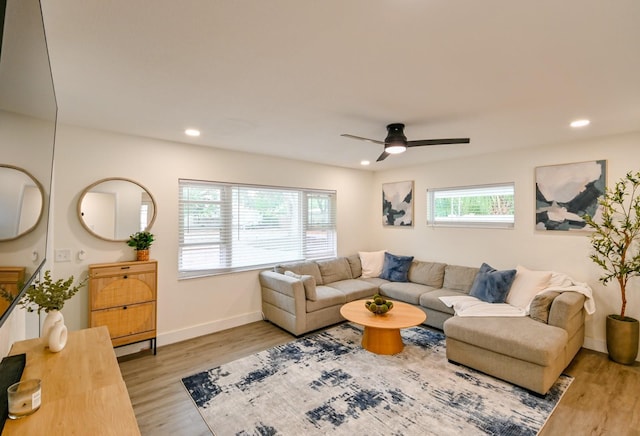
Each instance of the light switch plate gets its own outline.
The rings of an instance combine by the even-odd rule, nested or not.
[[[71,250],[69,249],[58,249],[56,250],[55,251],[55,262],[70,262],[71,260]]]

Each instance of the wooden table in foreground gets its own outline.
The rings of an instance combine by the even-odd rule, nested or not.
[[[136,435],[140,433],[125,383],[123,381],[107,328],[101,327],[69,332],[67,346],[58,353],[51,353],[42,339],[33,339],[14,343],[11,349],[10,355],[26,353],[26,364],[21,380],[36,378],[41,379],[41,408],[33,414],[18,420],[7,419],[2,435]]]
[[[348,320],[364,326],[364,331],[362,341],[363,348],[374,353],[387,355],[396,354],[402,351],[404,347],[399,329],[418,325],[425,321],[426,315],[423,311],[407,303],[393,301],[393,309],[382,315],[375,315],[367,309],[364,304],[366,300],[357,300],[343,305],[340,310],[341,315]]]

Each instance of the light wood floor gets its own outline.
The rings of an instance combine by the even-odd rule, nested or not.
[[[293,336],[267,322],[258,322],[176,344],[160,347],[156,356],[146,353],[120,358],[120,367],[130,395],[141,432],[144,436],[181,435],[207,435],[211,434],[182,385],[181,378],[292,340]],[[582,349],[565,372],[576,378],[541,432],[540,436],[571,435],[603,435],[640,436],[640,362],[628,367],[610,362],[606,354]]]

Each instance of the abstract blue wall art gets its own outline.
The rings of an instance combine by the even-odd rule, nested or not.
[[[413,226],[413,181],[406,181],[404,182],[399,182],[382,184],[382,220],[384,226]]]
[[[583,217],[588,214],[597,220],[600,213],[598,201],[604,195],[606,188],[606,160],[584,162],[537,167],[535,171],[536,189],[536,230],[551,231],[566,231],[587,230]]]

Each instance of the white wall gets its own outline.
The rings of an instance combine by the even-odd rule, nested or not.
[[[360,250],[386,249],[394,253],[414,255],[418,259],[474,266],[486,262],[497,268],[511,268],[521,264],[532,269],[551,269],[564,272],[593,286],[598,311],[587,322],[586,347],[605,352],[604,320],[607,314],[619,311],[619,292],[614,284],[605,288],[597,281],[601,271],[588,259],[590,245],[586,235],[535,231],[534,170],[537,166],[606,159],[609,186],[630,170],[637,171],[640,160],[640,132],[593,140],[547,146],[374,173],[220,150],[61,125],[57,136],[53,196],[52,237],[49,248],[67,248],[72,250],[73,262],[51,264],[55,277],[84,276],[90,263],[132,260],[135,254],[126,244],[105,242],[88,234],[76,217],[76,205],[82,189],[97,180],[108,177],[128,177],[146,186],[156,198],[159,216],[152,230],[158,238],[152,247],[152,257],[159,261],[159,292],[158,315],[159,343],[166,344],[259,319],[261,302],[256,271],[181,281],[177,281],[177,179],[186,178],[338,190],[338,250],[340,255],[352,254]],[[431,228],[426,225],[426,188],[431,187],[448,187],[510,181],[516,183],[516,222],[514,230]],[[388,228],[381,225],[381,183],[415,180],[415,215],[413,228]],[[86,288],[64,307],[65,320],[72,330],[88,326],[88,294]],[[629,286],[627,315],[640,318],[640,284],[636,281]],[[82,249],[88,253],[86,259],[80,262],[75,255]],[[7,329],[2,328],[0,340]]]
[[[160,345],[261,319],[261,299],[257,271],[177,281],[178,229],[178,179],[182,178],[337,190],[339,255],[353,254],[368,247],[369,233],[360,211],[369,210],[374,195],[370,188],[373,178],[370,172],[339,168],[150,139],[61,125],[57,132],[54,172],[55,176],[53,213],[54,227],[52,244],[54,249],[72,249],[72,262],[54,263],[54,278],[86,275],[88,264],[132,260],[135,252],[123,242],[106,242],[92,236],[82,227],[76,215],[77,202],[83,189],[97,180],[109,177],[123,177],[137,181],[151,192],[157,203],[157,219],[151,231],[157,238],[151,248],[151,257],[159,261],[158,320],[158,341]],[[88,291],[84,289],[66,304],[63,311],[67,325],[73,330],[88,327]],[[79,250],[87,251],[87,258],[80,262],[76,256]]]
[[[377,200],[369,208],[372,214],[380,217],[376,222],[381,223],[381,207],[379,201],[382,183],[410,180],[415,180],[415,218],[413,228],[388,228],[378,224],[374,226],[370,237],[378,243],[376,249],[385,249],[398,255],[412,255],[421,260],[443,261],[447,263],[474,266],[486,262],[498,269],[513,268],[520,264],[531,269],[555,270],[567,273],[579,281],[586,282],[594,289],[597,311],[587,322],[585,346],[605,352],[605,319],[608,314],[620,312],[620,293],[615,282],[605,288],[597,281],[601,271],[588,257],[591,247],[585,233],[547,232],[535,231],[535,167],[592,160],[607,159],[607,182],[609,187],[627,172],[640,170],[640,132],[594,140],[552,145],[530,149],[494,154],[376,173],[371,195]],[[450,187],[492,183],[515,182],[516,223],[513,230],[493,229],[433,228],[426,225],[426,188]],[[627,315],[640,319],[640,280],[629,284]]]

